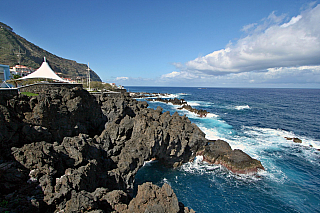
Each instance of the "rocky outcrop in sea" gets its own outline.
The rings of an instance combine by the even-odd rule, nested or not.
[[[165,184],[161,187],[148,183],[139,186],[137,194],[134,198],[133,187],[136,174],[146,161],[156,159],[168,167],[175,168],[191,160],[203,150],[215,142],[209,142],[202,131],[185,116],[180,116],[176,113],[172,115],[168,112],[163,112],[162,108],[150,109],[147,103],[134,100],[124,93],[111,97],[106,94],[102,94],[96,98],[92,96],[86,91],[80,88],[69,89],[58,87],[37,96],[31,97],[19,95],[12,98],[3,96],[0,101],[0,211],[21,212],[193,212],[179,202],[175,194],[169,185]],[[250,160],[250,156],[245,156]]]
[[[194,108],[187,103],[184,99],[172,98],[174,99],[168,98],[170,99],[164,98],[151,98],[150,101],[157,101],[167,103],[167,104],[170,103],[174,105],[177,105],[182,106],[177,109],[184,109],[191,112],[196,114],[200,117],[205,117],[209,114],[208,113],[206,110],[198,109]]]
[[[259,169],[264,170],[264,168],[259,160],[253,159],[248,155],[241,150],[238,149],[232,150],[231,146],[226,142],[222,140],[210,140],[208,144],[204,148],[203,150],[199,150],[197,154],[203,156],[203,160],[211,164],[218,164],[222,165],[234,173],[241,174],[252,174],[257,173]]]

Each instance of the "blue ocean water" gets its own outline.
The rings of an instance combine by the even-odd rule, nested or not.
[[[194,114],[184,110],[178,110],[177,106],[156,102],[149,102],[149,107],[154,108],[160,106],[171,114],[176,111],[181,115],[186,114],[193,123],[197,124],[206,135],[207,139],[222,139],[228,142],[233,149],[241,149],[252,157],[261,161],[266,170],[254,175],[235,175],[219,165],[209,165],[201,161],[201,157],[197,157],[194,162],[184,164],[180,169],[170,169],[164,168],[157,162],[146,163],[139,171],[136,177],[136,185],[149,181],[160,186],[165,182],[171,185],[180,201],[197,212],[320,212],[320,150],[320,99],[320,90],[314,89],[248,89],[224,88],[132,87],[128,87],[129,92],[145,92],[170,93],[172,97],[182,98],[195,108],[207,110],[210,114],[205,118],[199,118]],[[285,139],[285,137],[296,137],[302,140],[301,145]]]

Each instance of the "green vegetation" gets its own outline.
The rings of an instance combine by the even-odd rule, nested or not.
[[[21,92],[21,94],[28,96],[37,96],[40,94],[37,94],[29,92]]]
[[[18,79],[22,77],[22,76],[15,74],[17,75],[13,75],[12,79]]]
[[[46,82],[51,83],[55,82],[51,79],[42,79],[44,78],[40,79],[39,78],[37,79],[33,79],[17,80],[19,81],[15,80],[21,77],[19,75],[15,75],[14,74],[13,79],[7,81],[7,82],[15,85],[15,87],[22,86],[29,85],[41,82]]]
[[[24,79],[26,80],[22,80],[18,81],[18,84],[23,86],[25,85],[29,85],[41,82],[46,82],[53,83],[53,80],[51,79]]]
[[[8,206],[8,201],[6,200],[2,200],[0,203],[0,207],[6,208],[7,204]]]
[[[38,69],[43,61],[43,57],[46,57],[48,62],[53,70],[58,73],[63,73],[59,77],[74,78],[78,77],[82,78],[86,78],[87,72],[87,64],[80,64],[75,61],[62,58],[50,53],[35,45],[28,41],[22,37],[14,33],[12,28],[0,22],[0,64],[5,64],[11,66],[17,65],[19,60],[20,60],[20,64],[31,68]],[[93,81],[101,81],[100,77],[92,70],[90,76]],[[20,51],[20,58],[18,56]]]

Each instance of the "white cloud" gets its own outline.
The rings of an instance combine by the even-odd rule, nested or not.
[[[184,71],[180,71],[180,72],[173,71],[173,72],[166,74],[162,75],[160,79],[160,81],[167,81],[169,79],[177,79],[184,80],[188,79],[190,80],[198,78],[200,78],[202,77],[196,74],[197,73],[192,73]]]
[[[221,50],[215,51],[205,56],[197,58],[188,62],[183,66],[178,62],[176,68],[182,72],[174,72],[163,76],[163,78],[168,77],[176,77],[195,76],[199,77],[202,75],[226,75],[232,73],[236,73],[258,71],[265,71],[271,68],[284,67],[292,67],[320,65],[320,26],[319,22],[320,18],[320,4],[312,9],[306,10],[299,15],[291,18],[289,22],[284,23],[285,15],[277,16],[273,12],[259,24],[248,24],[241,29],[246,32],[247,36],[237,41],[234,45],[228,44],[226,48]]]
[[[166,82],[168,85],[185,86],[217,86],[238,87],[236,86],[244,87],[242,86],[251,87],[264,87],[268,86],[273,87],[314,87],[318,88],[320,84],[320,66],[300,66],[296,67],[287,67],[269,68],[263,71],[253,71],[225,74],[227,75],[208,75],[204,74],[194,75],[195,76],[191,81],[189,78],[185,78],[185,76],[188,76],[187,72],[182,71],[178,77],[174,78],[165,78],[166,74],[162,76],[162,82]]]
[[[118,81],[122,81],[129,80],[129,77],[116,77],[117,82]]]
[[[257,24],[258,23],[254,23],[250,24],[243,26],[243,29],[242,27],[241,31],[248,32],[249,32],[249,30],[253,29]]]
[[[303,16],[299,15],[296,17],[292,17],[292,19],[287,23],[282,24],[280,27],[287,27],[294,24],[299,21],[302,17]]]
[[[174,71],[174,72],[169,73],[162,76],[162,78],[174,78],[180,75],[181,73],[182,72],[178,72]]]

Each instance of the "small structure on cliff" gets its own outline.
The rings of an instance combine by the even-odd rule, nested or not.
[[[0,82],[4,81],[9,80],[10,76],[9,66],[8,65],[4,65],[0,64]]]
[[[6,81],[10,79],[10,74],[9,67],[8,65],[4,65],[0,64],[0,88],[10,88],[13,86],[9,84]]]
[[[46,59],[44,56],[44,62],[42,64],[39,69],[38,69],[34,72],[24,77],[17,79],[18,80],[22,80],[34,78],[41,78],[57,80],[57,81],[62,82],[69,83],[68,81],[61,78],[56,74],[54,72],[46,61]]]

